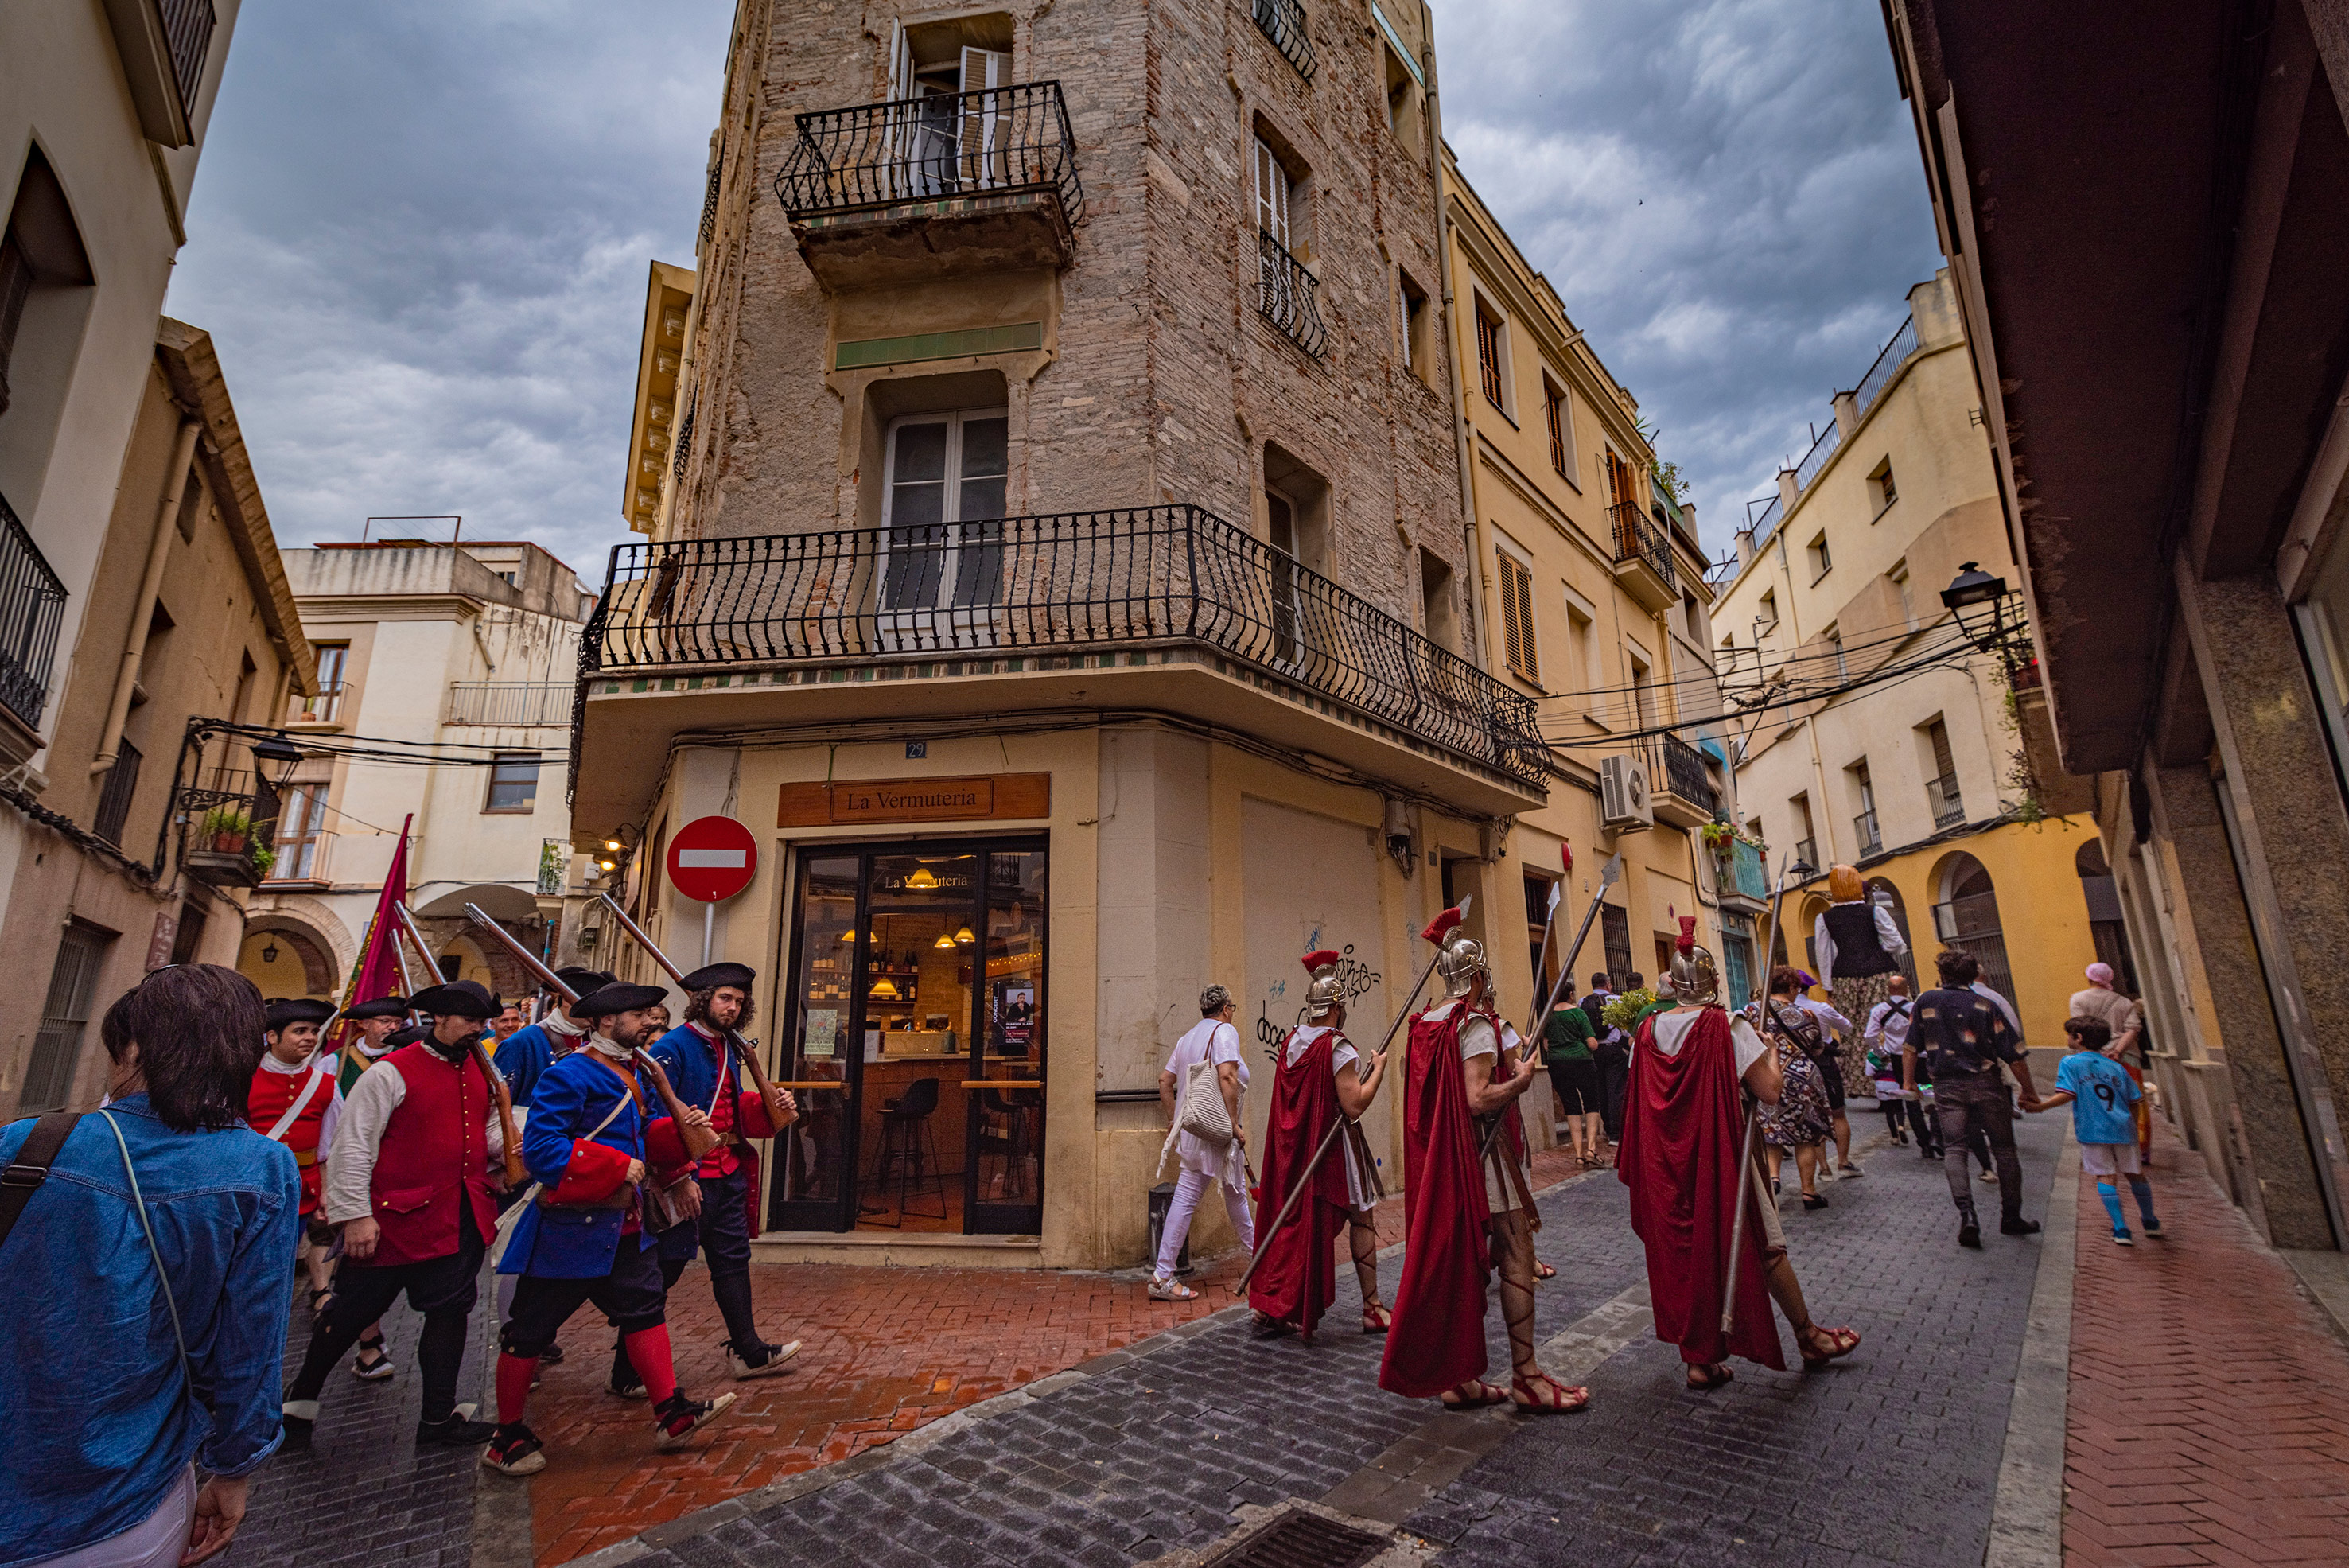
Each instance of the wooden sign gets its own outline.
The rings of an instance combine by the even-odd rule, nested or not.
[[[1035,819],[1050,815],[1050,774],[1040,773],[971,776],[785,784],[780,789],[778,826],[788,828],[864,824]]]

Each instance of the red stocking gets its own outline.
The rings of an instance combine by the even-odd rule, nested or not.
[[[665,1324],[626,1334],[624,1338],[629,1359],[644,1386],[650,1402],[657,1407],[677,1392],[671,1344]]]
[[[511,1354],[501,1354],[497,1361],[495,1376],[498,1422],[503,1426],[523,1421],[538,1364],[537,1357],[525,1358]]]

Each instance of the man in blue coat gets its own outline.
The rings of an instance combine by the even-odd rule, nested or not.
[[[663,1450],[681,1447],[698,1428],[721,1416],[735,1400],[730,1393],[709,1402],[691,1399],[678,1388],[665,1317],[665,1290],[645,1210],[647,1127],[660,1122],[657,1086],[639,1075],[636,1058],[648,1031],[646,1011],[663,1000],[663,988],[615,983],[583,997],[571,1012],[588,1027],[580,1049],[554,1062],[539,1075],[523,1142],[524,1160],[535,1185],[498,1264],[499,1272],[520,1275],[496,1366],[498,1425],[481,1463],[515,1476],[544,1469],[543,1445],[523,1420],[541,1355],[577,1307],[592,1303],[620,1332],[655,1403],[657,1441]],[[687,1120],[706,1128],[707,1116],[688,1106]]]
[[[797,1118],[796,1104],[788,1091],[776,1089],[771,1097],[742,1090],[740,1076],[746,1044],[740,1033],[753,1018],[754,970],[743,964],[721,961],[687,974],[678,982],[688,996],[684,1023],[650,1047],[682,1104],[702,1109],[719,1136],[719,1145],[681,1173],[682,1151],[656,1140],[654,1165],[689,1219],[668,1228],[659,1239],[660,1267],[666,1287],[673,1288],[698,1250],[707,1252],[711,1288],[729,1334],[724,1347],[733,1377],[742,1380],[777,1375],[800,1350],[799,1341],[779,1345],[763,1341],[754,1322],[749,1240],[756,1228],[758,1163],[753,1140],[772,1137]],[[607,1391],[624,1397],[642,1397],[646,1390],[631,1367],[625,1338],[616,1347]]]
[[[550,1011],[539,1023],[521,1028],[495,1046],[494,1064],[509,1085],[518,1127],[524,1124],[538,1079],[555,1059],[575,1048],[587,1026],[567,1015],[558,992],[549,992]],[[554,973],[577,995],[584,996],[615,982],[613,974],[568,965]]]

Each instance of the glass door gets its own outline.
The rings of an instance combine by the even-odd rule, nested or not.
[[[978,1002],[983,1012],[970,1065],[966,1203],[971,1234],[1031,1234],[1040,1232],[1046,1030],[1044,957],[1046,947],[1046,853],[1040,848],[989,850],[986,894],[984,974]]]
[[[860,856],[854,852],[803,855],[800,862],[792,923],[794,944],[772,1075],[798,1099],[801,1118],[777,1141],[775,1168],[769,1175],[769,1228],[790,1231],[843,1231],[851,1223],[857,1126],[854,1109],[864,995],[856,981],[863,970],[865,938]]]

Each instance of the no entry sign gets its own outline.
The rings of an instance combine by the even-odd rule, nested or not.
[[[672,886],[684,897],[707,903],[727,900],[747,888],[755,875],[758,858],[756,842],[748,829],[731,817],[713,815],[698,818],[684,826],[671,837],[666,856],[666,868]]]

